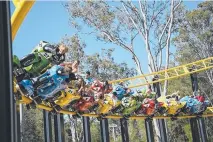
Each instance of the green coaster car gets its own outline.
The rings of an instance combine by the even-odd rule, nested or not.
[[[154,98],[155,98],[156,94],[156,92],[151,91],[153,90],[147,89],[149,90],[145,89],[141,89],[143,90],[137,90],[135,96],[141,99],[142,102],[144,98],[151,98],[149,99]]]
[[[18,82],[22,80],[23,79],[25,75],[25,71],[23,70],[20,62],[18,57],[15,55],[13,55],[13,74],[14,76]]]
[[[141,103],[137,101],[134,97],[124,97],[122,100],[122,104],[124,107],[123,111],[121,113],[125,119],[127,119],[135,113],[133,112],[136,112],[139,108],[140,110],[141,104]]]
[[[55,54],[46,52],[42,48],[49,44],[48,43],[43,41],[36,47],[35,47],[31,54],[29,54],[21,59],[20,61],[21,65],[26,71],[30,76],[31,77],[35,77],[46,71],[47,69],[51,67],[54,59],[53,56]]]

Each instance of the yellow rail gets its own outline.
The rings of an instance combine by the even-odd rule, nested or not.
[[[42,104],[39,105],[37,105],[37,108],[49,111],[51,111],[54,109],[50,107]],[[202,117],[212,117],[213,115],[213,111],[212,113],[213,107],[208,107],[206,111],[208,111],[209,109],[210,112],[206,114],[203,114]],[[128,119],[132,119],[143,120],[147,118],[147,116],[132,116]],[[75,115],[76,113],[77,112],[73,112],[66,110],[62,110],[58,113],[64,114]],[[124,117],[117,115],[108,115],[110,116],[106,116],[105,118],[112,119],[119,119]],[[178,116],[176,117],[180,119],[187,118],[194,118],[198,116],[192,115],[184,115],[182,116]],[[157,116],[153,117],[153,119],[169,119],[172,117],[166,116]],[[97,114],[92,114],[92,113],[90,114],[82,114],[82,116],[93,117],[101,117]],[[21,102],[19,103],[23,103],[25,102]],[[28,102],[30,102],[29,100],[31,99],[29,99]]]
[[[29,0],[31,1],[23,0],[13,0],[13,2],[15,6],[16,7],[11,19],[12,33],[12,39],[13,41],[15,37],[18,30],[27,14],[29,12],[35,1],[36,0]]]
[[[129,86],[129,88],[134,88],[139,87],[158,82],[162,82],[162,81],[174,79],[188,75],[192,73],[194,73],[204,71],[213,68],[213,57],[212,57],[205,59],[194,62],[165,70],[160,71],[149,74],[122,79],[112,81],[109,83],[115,84],[128,81],[131,82],[132,85]],[[27,14],[28,13],[35,2],[35,0],[28,1],[26,0],[13,0],[13,2],[16,8],[13,14],[11,19],[12,33],[12,40],[14,40],[15,36],[23,21]],[[37,108],[42,109],[49,111],[53,110],[51,109],[53,108],[43,105],[37,105]],[[144,79],[147,78],[152,79],[156,74],[159,78],[159,79],[155,81],[148,81],[148,82]],[[61,110],[60,113],[73,115],[76,113],[65,110]],[[106,116],[106,118],[119,119],[123,117],[117,115],[113,115],[111,116]],[[132,119],[144,119],[147,117],[145,116],[133,116],[129,118]],[[157,116],[153,118],[156,119],[167,119],[171,117],[161,116]],[[93,114],[83,114],[83,116],[95,117],[99,117],[99,115]],[[179,116],[176,118],[192,118],[197,116]],[[213,116],[213,113],[209,113],[211,114],[207,114],[201,115],[204,117],[208,117]],[[27,98],[24,98],[24,102],[19,102],[22,103],[27,102],[31,102],[31,100]],[[213,112],[213,107],[208,107],[209,112]],[[195,68],[192,67],[194,66]]]
[[[115,85],[116,84],[122,82],[131,82],[131,84],[127,87],[130,88],[134,88],[144,86],[150,84],[156,83],[157,82],[161,82],[167,80],[175,79],[188,75],[192,73],[195,73],[207,70],[213,68],[213,57],[209,57],[211,58],[208,58],[194,62],[188,64],[182,65],[157,72],[154,72],[150,74],[147,74],[133,77],[122,79],[111,81],[109,82]],[[152,78],[157,75],[159,78],[159,79],[155,81],[149,81],[151,80],[146,81],[145,78],[152,79]]]

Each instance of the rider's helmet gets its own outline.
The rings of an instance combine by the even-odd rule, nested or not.
[[[121,104],[125,107],[129,107],[130,105],[130,99],[132,98],[128,97],[124,97],[121,102],[123,103]]]

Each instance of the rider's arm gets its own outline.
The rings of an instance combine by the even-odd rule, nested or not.
[[[65,61],[65,55],[63,55],[60,57],[60,61],[59,62],[61,63]]]
[[[73,68],[72,71],[73,73],[77,73],[78,71],[78,69],[77,68]]]

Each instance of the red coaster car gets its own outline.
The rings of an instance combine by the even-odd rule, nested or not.
[[[195,97],[198,101],[203,102],[205,101],[205,97],[200,95],[199,96],[195,96]]]
[[[104,94],[106,94],[110,93],[113,89],[111,85],[107,83],[109,82],[105,81],[107,82],[102,82],[98,80],[97,80],[93,81],[93,82],[90,88],[90,91],[92,91],[94,95],[96,101],[98,101],[98,100],[103,98],[104,96]]]
[[[163,105],[164,104],[160,102],[156,102],[154,99],[146,98],[143,100],[142,106],[141,104],[141,109],[140,109],[135,112],[138,116],[138,114],[142,114],[146,115],[151,118],[155,115],[153,114],[155,114],[160,111],[160,110]]]
[[[89,113],[95,111],[98,107],[98,102],[96,102],[93,96],[88,96],[86,97],[82,97],[77,103],[72,106],[72,110],[73,108],[78,114]]]

